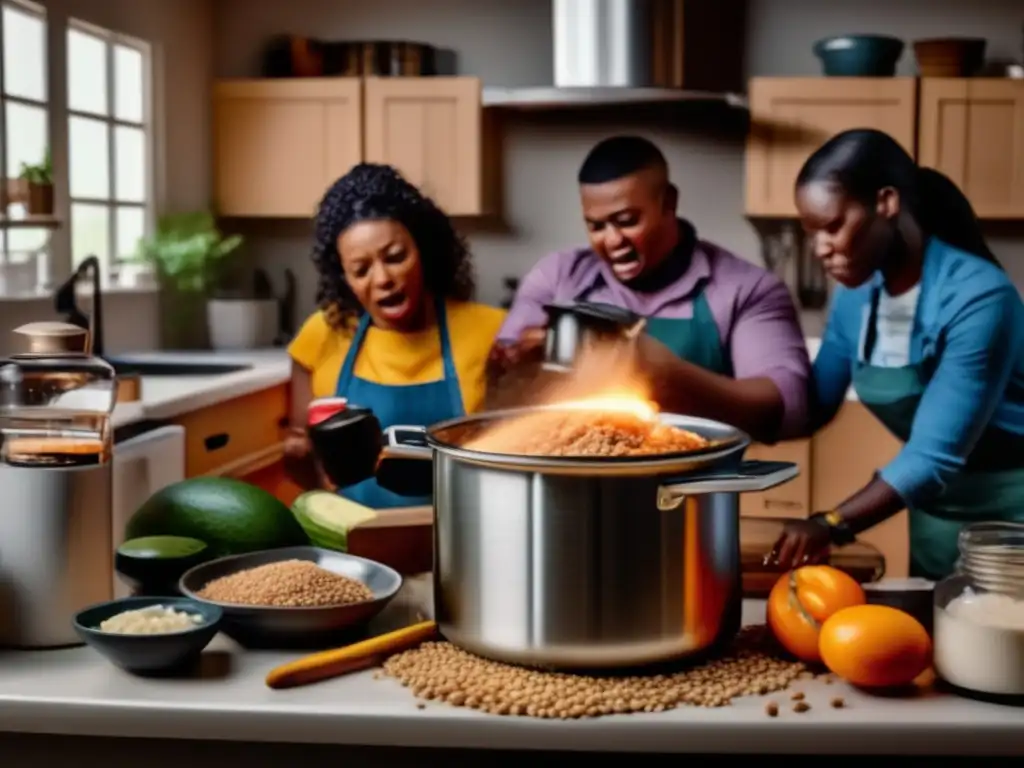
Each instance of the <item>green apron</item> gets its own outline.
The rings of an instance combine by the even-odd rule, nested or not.
[[[923,508],[909,508],[910,560],[911,575],[938,581],[954,571],[959,556],[958,537],[961,529],[972,522],[1005,521],[1024,522],[1024,453],[1020,449],[1021,438],[988,428],[978,441],[964,471],[951,480],[943,492]],[[870,365],[877,319],[878,294],[876,290],[868,314],[863,351],[854,367],[852,382],[858,398],[892,434],[905,443],[909,439],[914,418],[934,368],[933,350],[926,342],[921,363],[891,368]]]
[[[732,377],[733,373],[731,361],[722,344],[718,328],[702,289],[692,299],[692,318],[673,318],[653,317],[646,320],[645,332],[666,346],[680,358],[715,373]]]

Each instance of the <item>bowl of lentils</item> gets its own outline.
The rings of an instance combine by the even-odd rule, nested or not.
[[[105,602],[91,606],[78,613],[73,620],[74,629],[82,640],[118,667],[135,674],[146,675],[170,674],[187,670],[198,661],[203,651],[218,632],[224,614],[219,607],[183,598],[161,597],[132,597]]]
[[[216,607],[223,612],[222,631],[241,645],[250,648],[323,648],[353,639],[398,593],[403,581],[399,573],[381,563],[347,554],[310,546],[300,546],[229,556],[198,565],[185,573],[179,581],[179,589],[184,596],[199,603]]]

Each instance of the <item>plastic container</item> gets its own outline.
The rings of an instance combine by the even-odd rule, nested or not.
[[[1024,697],[1024,525],[1011,523],[979,523],[962,529],[959,539],[960,558],[956,572],[936,585],[934,597],[934,665],[937,673],[947,682],[960,689],[989,696]]]
[[[897,38],[879,35],[843,35],[820,40],[814,44],[813,52],[821,60],[825,76],[872,77],[890,77],[895,75],[896,66],[904,50],[904,42]]]

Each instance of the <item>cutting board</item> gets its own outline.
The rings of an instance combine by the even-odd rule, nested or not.
[[[357,525],[348,532],[348,553],[383,563],[404,575],[431,571],[433,560],[433,508],[429,506],[377,510],[376,518]]]

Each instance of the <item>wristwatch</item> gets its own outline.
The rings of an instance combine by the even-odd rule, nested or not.
[[[811,515],[808,519],[814,522],[825,527],[829,534],[829,538],[832,543],[838,546],[844,546],[854,542],[856,537],[855,534],[839,512],[835,510],[826,512],[822,512]]]

